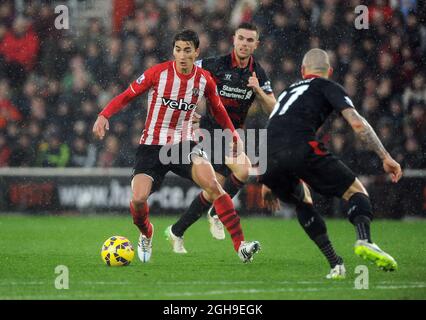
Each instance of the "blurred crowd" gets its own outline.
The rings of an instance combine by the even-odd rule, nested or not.
[[[201,57],[226,54],[232,50],[232,35],[236,26],[243,21],[254,21],[261,31],[260,46],[254,54],[269,76],[276,96],[290,84],[300,78],[300,65],[304,52],[313,47],[323,48],[329,52],[334,70],[333,78],[344,86],[359,111],[372,124],[385,146],[404,168],[426,168],[425,152],[426,146],[426,1],[406,0],[381,1],[295,0],[278,1],[262,0],[135,1],[135,9],[132,15],[124,19],[119,32],[112,33],[105,20],[89,19],[84,32],[76,33],[71,20],[69,30],[57,30],[54,25],[55,16],[54,7],[49,1],[27,1],[22,15],[18,15],[13,1],[0,0],[0,166],[21,167],[128,167],[133,165],[134,156],[144,124],[146,97],[140,97],[112,119],[109,132],[103,142],[94,140],[91,129],[99,111],[113,98],[149,67],[172,58],[172,37],[183,27],[195,29],[200,35]],[[356,172],[362,174],[376,173],[381,161],[372,153],[364,149],[341,118],[337,116],[326,123],[320,138]],[[263,127],[268,118],[259,107],[252,107],[246,123],[246,128]],[[368,5],[368,29],[357,29],[354,22],[360,14],[354,11],[357,5]]]

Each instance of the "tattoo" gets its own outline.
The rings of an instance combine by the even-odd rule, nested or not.
[[[388,156],[388,153],[373,129],[369,123],[361,116],[357,113],[356,109],[348,108],[342,111],[342,114],[347,121],[351,124],[356,134],[360,139],[369,149],[373,151],[383,160]]]
[[[382,161],[388,154],[388,153],[378,137],[375,132],[371,126],[367,121],[363,119],[364,127],[361,131],[357,133],[358,137],[365,143],[368,148],[376,153],[380,158]]]

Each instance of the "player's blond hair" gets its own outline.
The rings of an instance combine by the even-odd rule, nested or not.
[[[309,50],[304,56],[302,63],[306,70],[308,70],[313,73],[327,73],[330,67],[330,64],[329,57],[326,51],[322,50],[318,48],[314,48],[314,49]]]

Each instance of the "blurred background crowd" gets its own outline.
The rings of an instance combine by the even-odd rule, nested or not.
[[[127,9],[112,22],[97,18],[88,19],[82,30],[76,32],[71,20],[69,30],[55,29],[55,4],[51,1],[25,1],[23,13],[18,12],[15,1],[0,0],[0,167],[131,167],[144,125],[146,97],[140,97],[112,119],[109,133],[102,143],[93,139],[91,129],[99,111],[150,66],[171,59],[173,35],[183,27],[192,28],[199,32],[201,43],[201,57],[228,54],[232,49],[232,34],[238,24],[245,21],[255,22],[261,31],[260,46],[254,54],[269,76],[276,96],[290,84],[300,78],[299,68],[303,54],[311,47],[321,47],[329,52],[334,70],[333,78],[344,86],[359,111],[372,124],[385,146],[404,168],[419,169],[426,168],[426,29],[426,1],[406,0],[385,1],[291,0],[280,1],[266,0],[242,0],[154,1],[126,0]],[[380,166],[379,159],[357,142],[342,118],[337,116],[325,124],[321,139],[358,174],[374,174]],[[255,106],[250,112],[246,124],[247,128],[264,127],[268,116]],[[359,14],[354,11],[357,5],[368,6],[369,29],[357,30],[354,23]]]

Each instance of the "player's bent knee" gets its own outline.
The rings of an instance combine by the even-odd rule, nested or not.
[[[358,222],[370,222],[373,218],[372,208],[370,200],[368,196],[363,193],[354,193],[347,203],[349,204],[348,215],[349,221],[354,224]]]
[[[367,191],[363,185],[358,178],[356,178],[352,185],[349,187],[343,195],[342,198],[347,201],[355,194],[357,193],[361,193],[367,196],[368,197],[369,196]]]
[[[204,186],[204,190],[207,194],[208,200],[213,201],[215,200],[223,194],[224,194],[224,191],[222,187],[219,182],[215,179],[211,181],[210,181]]]
[[[148,196],[143,194],[144,195],[133,195],[131,200],[135,208],[139,208],[143,206],[146,202],[147,203]]]
[[[307,200],[308,200],[307,195],[305,192],[305,187],[303,183],[297,183],[299,184],[295,185],[291,194],[292,199],[292,203],[296,203],[296,207],[299,203],[303,203],[307,204],[312,205],[312,201],[310,204]],[[309,190],[306,191],[309,193],[310,196]]]
[[[311,194],[309,189],[306,184],[302,182],[302,184],[304,195],[303,202],[310,205],[313,205],[313,202]]]
[[[249,167],[245,165],[241,165],[237,170],[233,171],[233,173],[238,180],[245,183],[248,180],[249,176]]]
[[[230,163],[226,165],[231,169],[231,170],[235,176],[239,181],[246,182],[249,178],[249,176],[250,170],[252,166],[251,162],[247,155],[243,154],[240,154],[236,159],[236,163]]]

